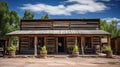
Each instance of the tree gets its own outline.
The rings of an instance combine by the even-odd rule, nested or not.
[[[25,20],[30,19],[34,19],[34,13],[33,13],[29,11],[25,11],[24,14],[23,19],[27,19]]]
[[[6,2],[0,2],[0,8],[1,6],[0,11],[0,37],[7,37],[6,34],[15,30],[19,29],[19,25],[20,19],[16,11],[12,10],[10,10]]]
[[[101,20],[100,24],[100,28],[103,30],[107,31],[107,32],[111,33],[111,38],[115,37],[120,36],[120,29],[117,28],[117,26],[118,22],[115,20],[114,20],[110,22],[106,22],[105,20]]]
[[[49,15],[46,13],[45,15],[40,18],[42,19],[49,19]]]

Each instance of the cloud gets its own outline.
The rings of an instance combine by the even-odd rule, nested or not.
[[[120,18],[115,18],[117,17],[109,18],[111,17],[107,18],[103,18],[102,20],[106,20],[107,22],[111,22],[113,20],[119,21],[118,22],[117,26],[120,30]]]
[[[100,0],[103,1],[108,2],[112,0]]]
[[[46,12],[50,14],[51,15],[59,15],[63,14],[64,15],[70,15],[70,13],[66,11],[65,10],[65,6],[64,5],[60,5],[54,6],[43,4],[33,4],[35,5],[29,4],[24,4],[23,6],[25,7],[20,7],[20,9],[27,10],[29,10],[33,12]]]
[[[97,0],[69,0],[65,1],[65,4],[69,3],[67,2],[72,3],[74,4],[67,5],[66,6],[62,4],[56,5],[56,6],[44,4],[43,3],[35,4],[25,4],[21,7],[20,8],[20,9],[25,10],[29,10],[33,12],[45,12],[51,15],[71,15],[71,13],[84,14],[90,12],[99,12],[107,9],[108,8],[104,3],[96,1]]]
[[[110,21],[115,20],[119,22],[120,22],[120,18],[112,17],[114,18],[104,18],[101,20],[106,20],[108,22],[112,22]]]

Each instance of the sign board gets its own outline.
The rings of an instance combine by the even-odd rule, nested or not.
[[[101,38],[101,43],[107,43],[107,38]]]

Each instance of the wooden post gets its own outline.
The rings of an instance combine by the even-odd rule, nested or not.
[[[19,37],[19,54],[21,51],[21,37]]]
[[[91,46],[93,49],[94,44],[93,46],[93,37],[95,36],[91,36]]]
[[[102,36],[100,36],[100,53],[102,53],[102,41],[101,43]]]
[[[85,41],[83,36],[81,36],[81,47],[82,55],[84,55],[84,45]]]
[[[58,37],[56,37],[56,53],[58,53]]]
[[[75,45],[79,45],[77,43],[77,35],[75,38]]]
[[[48,51],[47,46],[48,45],[46,39],[47,41],[47,37],[44,37],[44,44],[46,47],[47,52]]]
[[[4,51],[5,55],[7,52],[7,48],[8,40],[9,39],[5,40]]]
[[[115,45],[114,43],[115,47],[115,51],[116,55],[117,53],[118,47],[117,49],[118,46],[116,45],[118,45],[117,40],[116,38],[115,40]]]
[[[46,41],[46,37],[44,37],[44,45],[47,45]]]
[[[12,45],[11,44],[11,37],[10,35],[9,40],[8,46]]]
[[[111,39],[109,35],[108,34],[107,39],[108,45],[112,44],[110,43]]]
[[[37,36],[35,36],[34,39],[34,55],[37,56]]]

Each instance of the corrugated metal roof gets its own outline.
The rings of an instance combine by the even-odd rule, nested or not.
[[[13,32],[6,34],[9,35],[18,35],[31,34],[111,34],[107,32],[102,30],[16,30],[18,31],[13,31]]]

